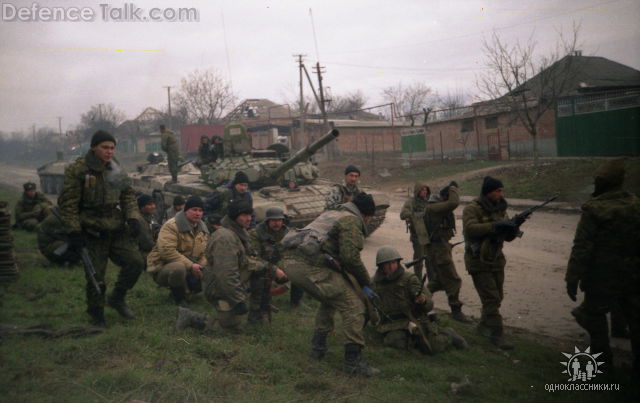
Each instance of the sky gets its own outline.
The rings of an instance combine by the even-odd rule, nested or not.
[[[574,23],[580,23],[580,48],[584,55],[605,57],[640,70],[640,0],[566,0],[562,1],[470,0],[285,0],[273,1],[251,0],[190,0],[117,2],[68,0],[36,1],[0,1],[0,132],[30,131],[33,126],[58,128],[58,117],[62,117],[62,131],[73,129],[79,122],[81,114],[97,104],[112,104],[129,118],[136,118],[147,106],[165,110],[167,106],[167,85],[177,92],[181,79],[195,70],[214,69],[229,81],[240,100],[248,98],[267,98],[277,103],[290,102],[297,98],[299,79],[296,55],[302,53],[309,72],[318,60],[324,68],[324,84],[336,96],[359,90],[367,97],[367,106],[382,104],[381,89],[399,84],[424,83],[440,94],[464,92],[468,95],[478,94],[474,80],[484,67],[482,41],[494,32],[508,42],[535,40],[540,55],[547,53],[555,46],[560,31],[569,33]],[[198,21],[171,21],[113,20],[133,6],[139,8],[138,17],[148,19],[152,8],[159,8],[169,16],[178,8],[197,9]],[[46,9],[63,8],[69,17],[80,17],[73,9],[84,8],[86,21],[47,21]],[[306,82],[304,92],[311,93]]]

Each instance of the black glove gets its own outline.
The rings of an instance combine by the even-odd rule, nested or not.
[[[243,315],[247,313],[248,311],[248,309],[245,302],[243,301],[242,301],[238,303],[232,308],[231,312],[236,315]]]
[[[577,299],[577,293],[579,281],[568,281],[566,282],[567,290],[567,294],[571,300],[575,302]]]
[[[75,250],[79,250],[86,246],[86,242],[85,237],[83,233],[79,231],[73,231],[75,232],[70,232],[68,235],[69,246],[70,248]]]
[[[504,220],[496,222],[495,221],[492,225],[494,231],[500,233],[513,233],[517,227],[515,223],[510,220]]]
[[[138,220],[133,218],[130,218],[126,220],[127,225],[130,235],[135,238],[139,235],[140,231],[140,224]]]
[[[515,216],[514,219],[516,225],[519,226],[523,224],[526,221],[527,217],[521,216]]]

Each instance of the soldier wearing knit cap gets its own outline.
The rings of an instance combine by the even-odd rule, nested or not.
[[[352,200],[357,194],[361,192],[357,185],[360,178],[360,171],[355,165],[349,165],[345,168],[344,175],[344,180],[342,184],[336,184],[334,188],[328,196],[326,204],[326,209],[335,209],[338,205],[346,203]]]
[[[140,229],[137,239],[140,252],[144,259],[146,268],[146,259],[149,253],[153,248],[157,239],[160,229],[160,225],[156,219],[156,203],[151,195],[143,194],[138,196],[137,203],[142,219]]]
[[[205,201],[207,205],[206,210],[206,215],[209,216],[215,214],[222,216],[227,215],[229,207],[234,201],[244,200],[251,207],[253,207],[253,201],[251,193],[249,189],[249,179],[246,173],[242,171],[238,171],[235,175],[233,180],[225,187],[218,191],[217,190]],[[215,200],[216,208],[210,208],[209,205],[211,200]],[[250,228],[251,227],[255,226],[255,216],[253,216]]]
[[[507,262],[503,253],[504,226],[508,224],[507,203],[504,197],[504,187],[500,180],[488,176],[483,179],[481,190],[481,195],[463,209],[463,232],[465,240],[465,266],[472,278],[482,304],[482,312],[478,330],[483,336],[488,337],[493,344],[502,349],[509,350],[514,348],[513,344],[506,341],[503,336],[503,321],[499,309],[503,298],[504,268]]]
[[[165,222],[169,219],[175,217],[175,216],[178,212],[183,211],[185,203],[185,199],[182,196],[178,195],[173,199],[172,206],[166,211],[164,220]]]

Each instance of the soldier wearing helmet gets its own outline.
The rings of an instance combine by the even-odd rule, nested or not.
[[[396,249],[390,246],[383,246],[377,251],[376,261],[377,270],[373,279],[374,284],[373,288],[379,297],[380,322],[375,330],[383,335],[385,346],[401,349],[407,349],[414,347],[426,354],[433,354],[444,350],[452,345],[461,350],[467,346],[466,341],[452,329],[448,328],[439,329],[433,315],[428,315],[434,306],[429,291],[423,287],[417,277],[412,273],[408,272],[400,262],[402,258]]]

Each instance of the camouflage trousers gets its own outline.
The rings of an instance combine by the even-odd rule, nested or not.
[[[395,330],[388,332],[384,335],[383,344],[388,347],[405,350],[414,347],[420,349],[420,346],[423,342],[420,336],[410,334],[408,330],[401,329],[403,330]],[[451,328],[446,328],[441,331],[432,332],[428,330],[425,331],[426,336],[432,350],[432,354],[439,353],[450,349],[453,345],[453,338],[448,332]]]
[[[178,171],[179,154],[178,153],[169,152],[167,155],[168,168],[170,173],[173,178],[177,177]]]
[[[144,267],[144,263],[135,241],[126,231],[119,231],[99,238],[87,235],[87,247],[97,275],[96,280],[102,285],[103,291],[106,291],[105,278],[107,266],[109,259],[121,268],[114,288],[122,290],[129,290],[135,285]],[[87,276],[86,292],[87,298],[87,302],[89,309],[96,308],[104,306],[106,292],[101,296],[96,291],[88,277]]]
[[[291,282],[302,289],[322,304],[316,314],[315,323],[315,331],[322,333],[331,333],[334,329],[334,316],[337,310],[342,319],[342,329],[345,339],[345,344],[355,343],[362,346],[365,344],[363,330],[365,323],[365,305],[351,285],[341,274],[326,267],[313,265],[295,257],[287,256],[281,262],[280,266],[285,272]]]
[[[429,280],[428,287],[429,291],[433,293],[437,291],[444,290],[447,295],[449,304],[452,308],[462,306],[462,304],[459,299],[459,295],[461,286],[461,279],[457,273],[452,257],[451,246],[448,242],[433,242],[425,247],[428,258],[427,263],[433,275]]]
[[[631,337],[631,346],[633,357],[633,367],[635,371],[640,372],[640,294],[620,295],[616,296],[597,294],[585,292],[585,298],[582,304],[573,310],[572,314],[576,319],[577,323],[587,331],[590,336],[590,345],[592,353],[604,352],[603,357],[610,365],[612,362],[612,354],[609,343],[609,330],[606,315],[614,306],[622,314],[628,323]]]
[[[474,285],[482,303],[482,307],[480,323],[491,330],[493,334],[497,335],[502,333],[503,325],[502,317],[499,311],[503,296],[504,270],[498,271],[485,271],[475,272],[471,274],[473,279]]]
[[[413,260],[419,259],[427,254],[427,245],[420,244],[417,238],[412,237],[411,241],[413,248]],[[424,261],[422,261],[413,266],[415,275],[417,276],[419,280],[422,280]]]

